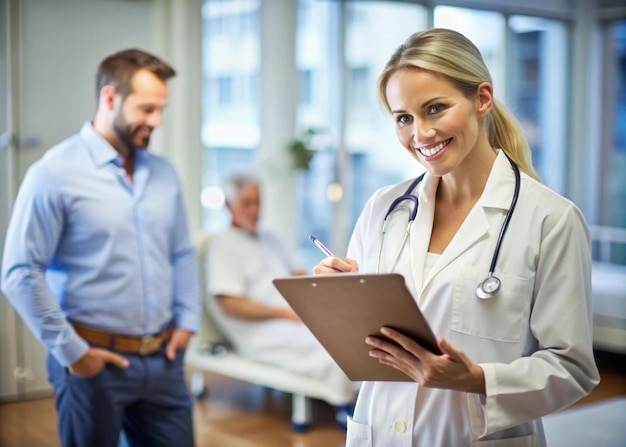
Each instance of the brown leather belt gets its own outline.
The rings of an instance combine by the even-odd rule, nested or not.
[[[72,324],[78,335],[79,335],[89,343],[95,345],[109,349],[122,352],[143,355],[147,355],[152,354],[160,350],[165,342],[171,337],[173,330],[171,329],[158,334],[142,336],[131,336],[112,334],[100,331],[80,325]]]

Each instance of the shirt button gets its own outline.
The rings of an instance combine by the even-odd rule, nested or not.
[[[406,430],[406,423],[405,421],[401,419],[397,419],[396,421],[395,419],[394,426],[395,430],[400,433],[404,433]]]

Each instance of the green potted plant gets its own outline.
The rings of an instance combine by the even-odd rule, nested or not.
[[[320,129],[308,128],[302,135],[300,138],[296,138],[291,141],[290,142],[287,147],[292,159],[292,165],[294,169],[306,171],[310,169],[310,164],[316,152],[311,146],[312,139],[317,134],[321,133]]]

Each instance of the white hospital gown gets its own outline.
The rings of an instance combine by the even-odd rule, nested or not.
[[[271,282],[274,278],[290,276],[293,271],[303,270],[303,266],[295,254],[273,233],[261,230],[256,236],[237,228],[232,227],[215,237],[209,247],[207,262],[207,285],[211,299],[218,295],[242,296],[259,304],[276,307],[289,306]],[[274,319],[259,321],[242,320],[224,315],[213,301],[210,305],[216,320],[238,353],[250,359],[279,366],[285,369],[328,382],[337,392],[337,405],[352,402],[354,398],[354,385],[347,377],[303,323],[284,319]]]

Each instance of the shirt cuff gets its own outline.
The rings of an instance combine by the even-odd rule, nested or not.
[[[197,332],[199,328],[199,318],[197,314],[186,314],[184,315],[180,315],[175,317],[175,329],[181,329],[186,330],[193,333]]]
[[[89,349],[89,346],[87,342],[74,333],[73,335],[68,337],[68,340],[60,343],[50,348],[50,352],[62,366],[67,367],[73,364],[85,355]]]
[[[467,394],[467,399],[471,428],[473,435],[480,438],[486,435],[488,431],[488,415],[487,408],[490,400],[490,396],[496,395],[496,381],[495,370],[492,365],[486,364],[478,365],[483,369],[485,380],[485,385],[486,395],[471,393]]]

